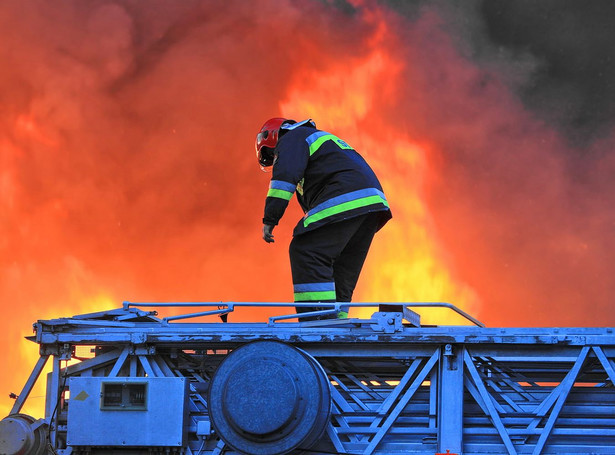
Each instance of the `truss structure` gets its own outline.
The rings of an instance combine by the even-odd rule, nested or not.
[[[474,326],[420,326],[406,311],[376,311],[371,319],[328,320],[305,322],[287,322],[292,315],[271,318],[268,323],[196,322],[194,318],[228,314],[237,304],[223,304],[221,309],[159,319],[154,312],[143,310],[148,306],[125,303],[122,308],[105,312],[36,322],[33,340],[39,344],[41,355],[14,406],[10,416],[17,416],[48,359],[53,359],[53,370],[47,380],[46,418],[38,420],[37,428],[47,428],[51,447],[58,454],[132,454],[171,453],[198,455],[238,454],[212,424],[208,392],[213,376],[229,354],[252,342],[275,341],[294,347],[314,359],[324,371],[330,387],[330,412],[323,433],[310,448],[295,452],[305,454],[465,454],[615,454],[615,334],[612,328],[486,328],[473,318]],[[125,383],[145,378],[183,378],[186,383],[186,415],[182,421],[184,440],[174,445],[115,447],[109,441],[86,445],[71,444],[71,428],[81,428],[71,420],[70,407],[80,398],[69,392],[78,378],[101,378]],[[93,352],[87,358],[79,356],[82,349]],[[174,304],[178,307],[202,306],[207,304]],[[424,304],[403,304],[409,308]],[[61,362],[71,360],[67,367]]]

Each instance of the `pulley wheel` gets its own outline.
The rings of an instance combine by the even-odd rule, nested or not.
[[[23,414],[12,414],[0,421],[0,454],[7,455],[42,455],[45,449],[46,435],[46,425],[42,425],[33,429],[33,424],[37,421],[33,417]]]
[[[273,341],[257,341],[243,346],[230,353],[219,366],[212,379],[208,393],[208,402],[210,418],[216,432],[225,443],[238,452],[253,455],[279,455],[286,454],[297,448],[307,449],[322,436],[330,417],[331,399],[329,382],[323,369],[310,355],[289,345]]]

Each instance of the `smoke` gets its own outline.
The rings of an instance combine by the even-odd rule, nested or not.
[[[477,290],[483,302],[481,316],[491,324],[540,325],[609,325],[613,318],[612,297],[615,287],[609,275],[615,266],[613,255],[615,222],[611,209],[614,199],[611,178],[613,167],[613,94],[609,76],[615,69],[606,54],[612,53],[613,32],[603,26],[615,15],[612,6],[601,10],[597,2],[577,16],[579,4],[543,2],[538,6],[531,2],[469,2],[453,7],[441,1],[429,7],[421,6],[422,16],[402,36],[410,45],[401,49],[404,61],[414,62],[400,99],[405,102],[392,110],[391,121],[396,121],[402,108],[412,136],[429,139],[436,146],[430,158],[434,171],[427,189],[429,204],[439,233],[463,280]]]
[[[279,115],[291,92],[312,94],[308,74],[320,74],[340,91],[369,86],[371,60],[389,77],[381,80],[369,106],[353,104],[362,113],[355,127],[359,144],[374,144],[378,151],[363,149],[399,204],[390,232],[409,232],[413,220],[402,217],[404,182],[417,183],[425,207],[424,228],[459,288],[470,289],[481,301],[479,317],[491,325],[614,325],[611,301],[615,286],[609,279],[615,269],[613,195],[612,63],[604,64],[604,75],[592,77],[608,46],[602,29],[587,30],[599,8],[591,8],[579,23],[569,4],[551,9],[586,40],[570,41],[559,20],[532,20],[532,2],[467,2],[454,8],[449,2],[335,2],[149,1],[8,1],[0,6],[0,87],[0,302],[6,315],[0,323],[1,363],[16,371],[0,381],[0,393],[17,392],[36,357],[36,346],[22,347],[32,321],[116,307],[123,301],[287,301],[292,298],[286,246],[299,211],[294,204],[276,231],[276,245],[266,245],[260,238],[263,199],[270,176],[259,172],[253,154],[254,133],[267,118]],[[417,248],[423,239],[409,234],[400,246],[386,227],[378,234],[357,294],[385,300],[392,295],[369,287],[394,269],[417,267],[402,253]],[[345,86],[343,76],[326,79],[329,70],[345,67],[361,72],[356,86]],[[325,129],[346,128],[343,110],[315,121]],[[386,145],[410,142],[425,168],[408,166],[407,148]],[[264,312],[232,316],[236,319],[263,319]],[[404,296],[414,301],[413,283],[405,283]],[[11,405],[1,399],[0,412]]]
[[[481,11],[486,19],[486,34],[495,45],[507,48],[508,52],[516,56],[522,53],[531,54],[537,61],[539,66],[518,92],[526,105],[565,134],[575,146],[585,148],[586,143],[610,134],[615,116],[615,87],[612,82],[615,77],[615,60],[612,56],[614,33],[611,26],[615,11],[615,5],[610,1],[594,0],[583,4],[568,0],[562,2],[549,0],[542,2],[505,2],[497,0],[493,2],[482,2]]]
[[[263,120],[277,113],[277,101],[283,94],[285,77],[301,58],[279,49],[278,40],[289,42],[296,31],[306,27],[290,3],[255,5],[238,2],[112,2],[10,2],[0,8],[3,44],[0,50],[0,82],[2,86],[0,121],[1,171],[0,300],[7,317],[0,324],[2,351],[0,363],[16,369],[16,378],[3,376],[2,389],[17,390],[37,351],[32,344],[29,362],[15,348],[35,320],[118,307],[123,300],[142,301],[285,301],[291,289],[285,250],[270,251],[260,239],[263,200],[269,177],[259,172],[253,153],[254,132]],[[280,15],[287,18],[272,34],[271,20]],[[272,281],[268,268],[280,277]]]

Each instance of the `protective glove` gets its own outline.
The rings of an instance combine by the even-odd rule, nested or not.
[[[273,230],[275,226],[273,225],[269,225],[265,224],[263,225],[262,234],[263,240],[268,243],[273,243],[274,241],[274,237],[272,233]]]

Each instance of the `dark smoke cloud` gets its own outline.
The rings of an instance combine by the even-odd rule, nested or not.
[[[576,145],[584,145],[587,141],[610,133],[615,119],[615,31],[612,25],[615,18],[615,4],[607,0],[596,0],[581,2],[572,0],[520,1],[511,2],[496,0],[482,2],[480,12],[485,20],[487,36],[495,46],[506,48],[515,55],[529,54],[538,60],[536,71],[520,90],[524,102],[546,119],[559,127]]]
[[[390,0],[387,4],[411,20],[427,9],[437,9],[441,17],[445,19],[448,32],[457,39],[455,44],[467,57],[480,65],[497,68],[502,78],[530,110],[561,132],[578,151],[590,143],[611,133],[615,119],[615,61],[614,53],[615,29],[611,26],[615,18],[615,3],[608,0],[592,0],[584,2],[573,0],[512,1],[502,0],[470,0],[462,2],[451,2],[444,0],[432,0],[409,2]]]
[[[411,105],[409,127],[413,135],[430,138],[439,146],[431,161],[437,166],[437,178],[429,187],[430,204],[436,224],[463,277],[478,290],[484,302],[483,317],[530,325],[592,325],[613,324],[612,297],[615,285],[609,277],[614,269],[615,227],[613,182],[613,66],[612,57],[615,34],[609,25],[615,15],[611,2],[468,2],[420,2],[407,7],[393,1],[394,7],[416,22],[404,32],[404,39],[412,44],[405,49],[404,59],[419,67],[408,74],[408,83],[402,99]]]

